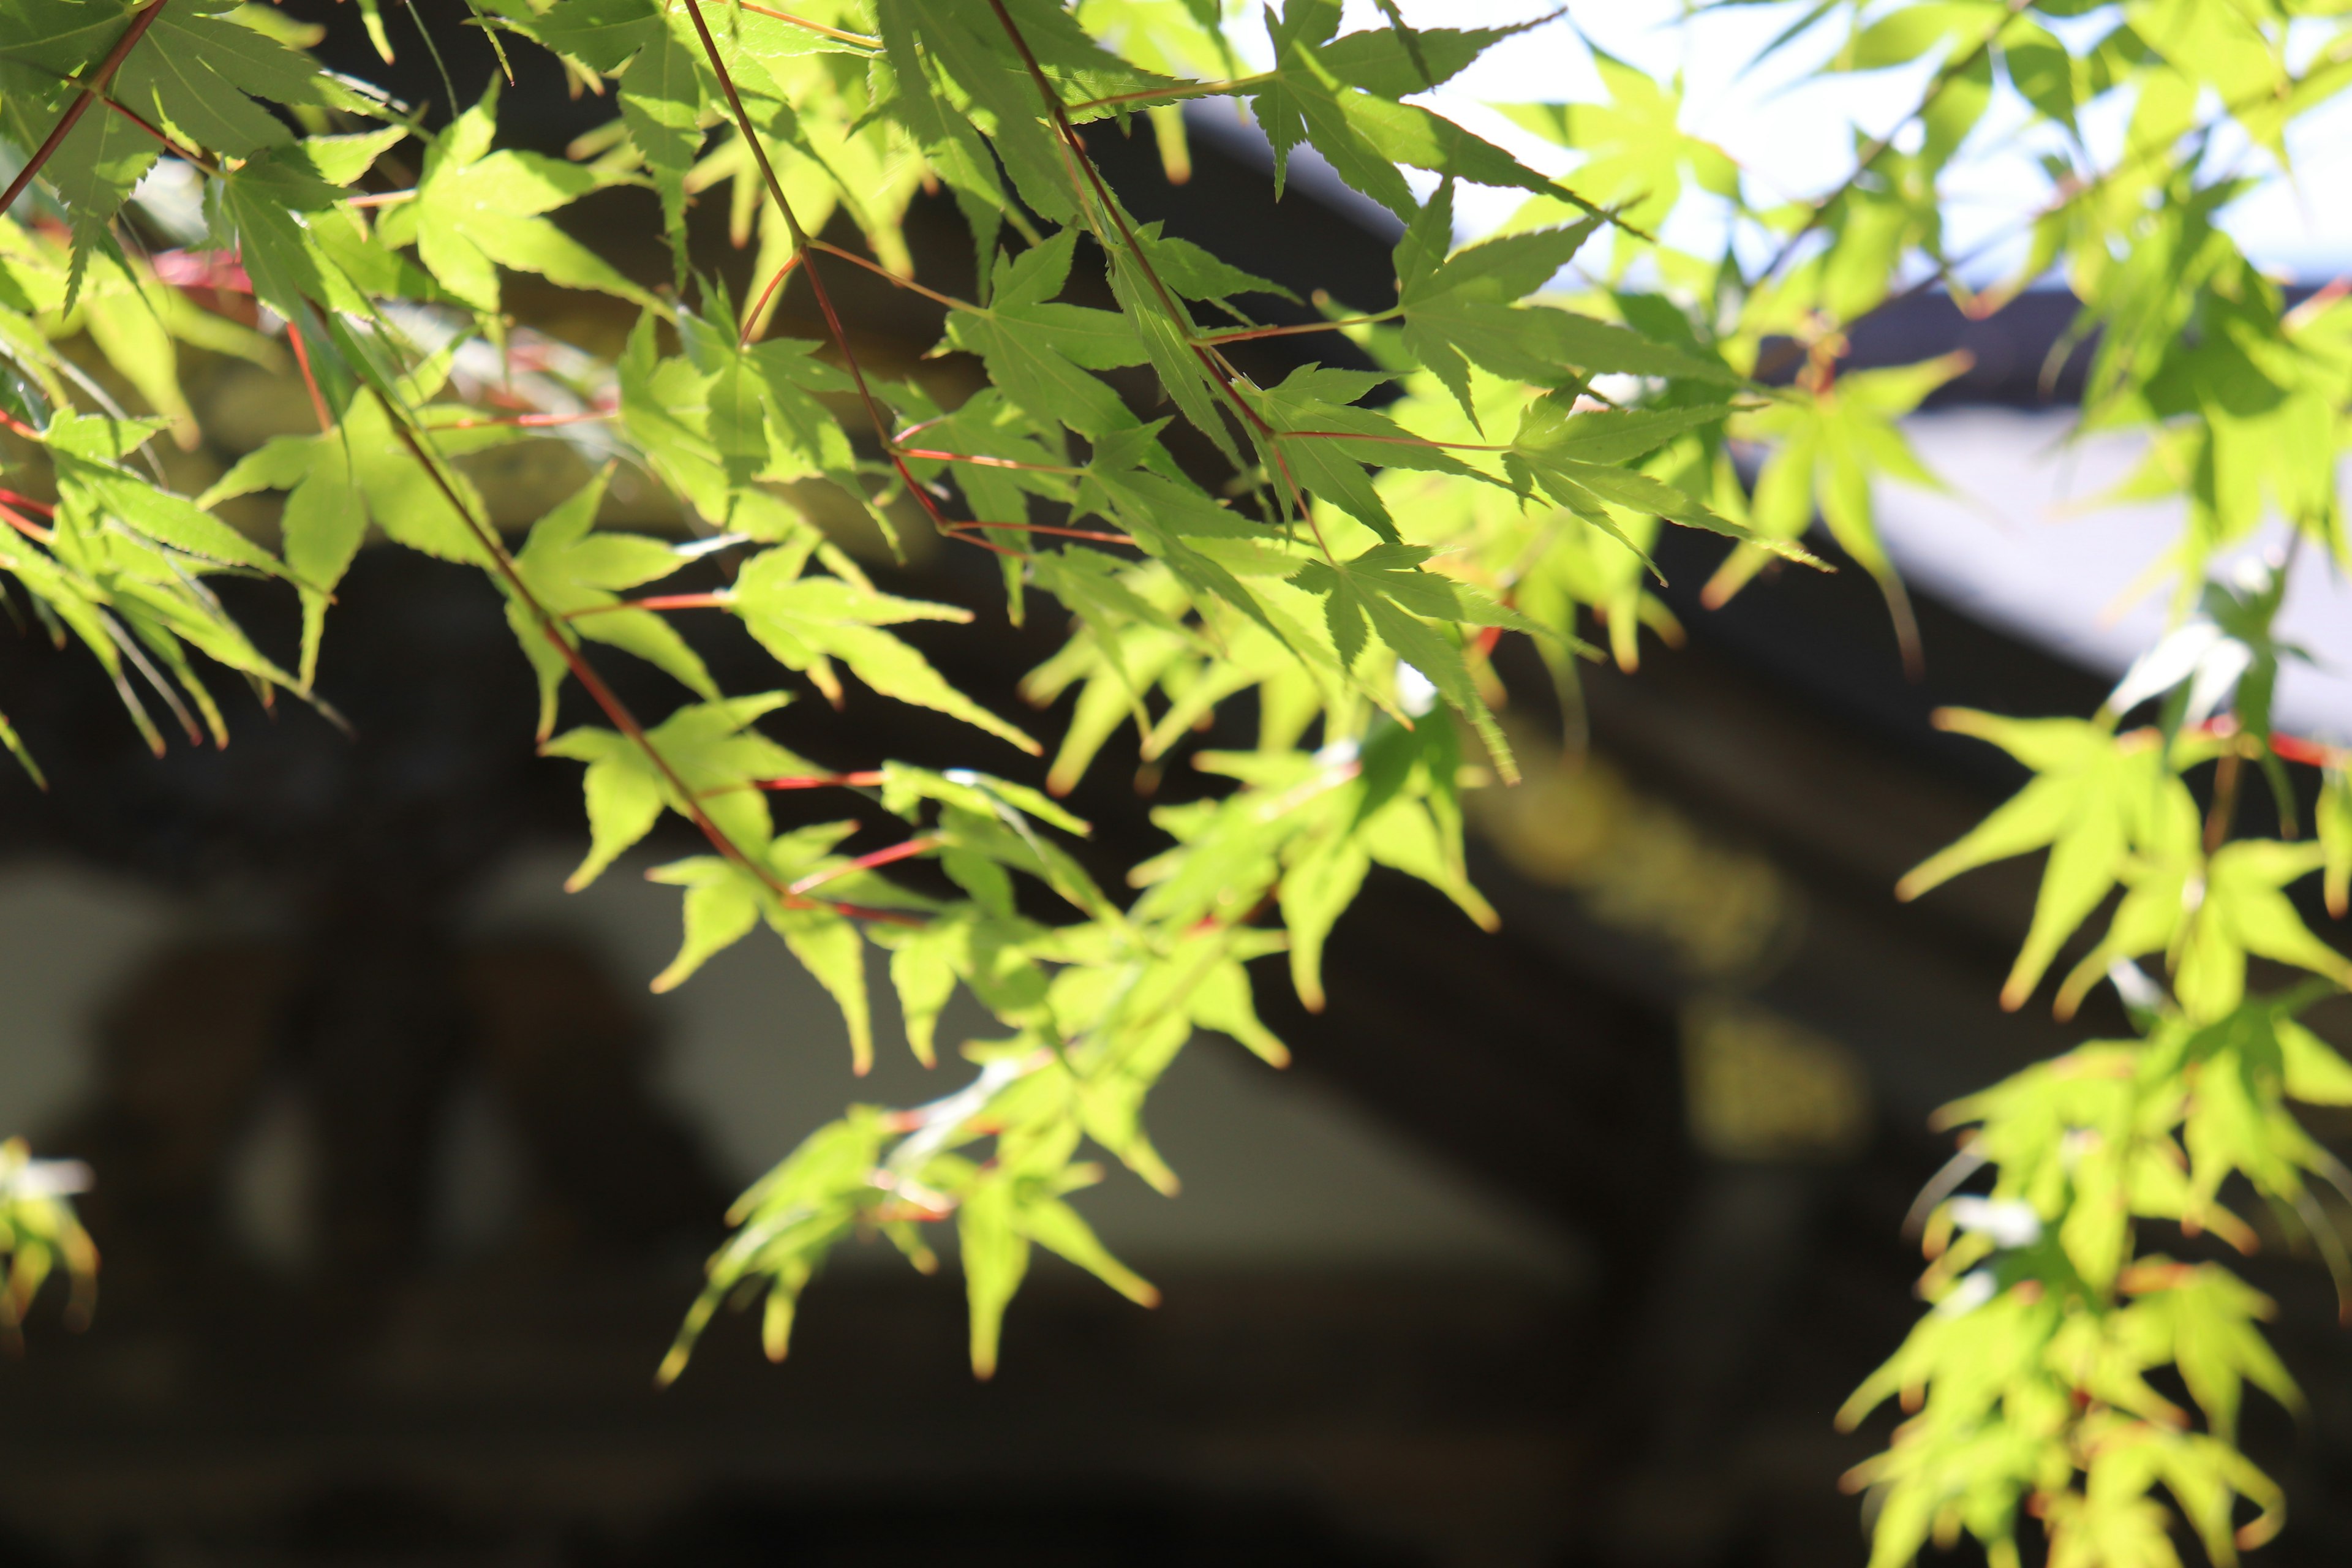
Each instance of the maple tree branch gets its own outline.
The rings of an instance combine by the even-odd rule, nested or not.
[[[940,846],[945,841],[937,835],[924,835],[856,858],[840,866],[812,872],[792,882],[789,891],[796,895],[803,895],[825,883],[859,871],[871,869],[920,854]]]
[[[675,794],[691,821],[722,857],[750,874],[790,909],[823,908],[853,918],[896,923],[920,923],[897,911],[880,911],[808,899],[782,885],[771,869],[746,852],[709,815],[638,719],[563,631],[562,621],[538,598],[498,534],[463,500],[404,411],[383,398],[394,432],[491,559],[494,569],[606,718],[645,756]]]
[[[311,367],[304,337],[299,325],[289,321],[287,324],[289,342],[308,393],[320,433],[324,435],[331,431],[333,424],[328,406]]]
[[[1349,327],[1376,324],[1397,318],[1403,312],[1400,308],[1374,314],[1293,325],[1246,328],[1208,333],[1193,341],[1202,343],[1214,345],[1271,338],[1342,330]]]
[[[739,352],[748,349],[758,323],[771,300],[802,260],[803,253],[796,251],[784,261],[769,281],[751,308],[742,318],[738,344]]]
[[[1206,97],[1229,95],[1252,90],[1274,81],[1276,72],[1264,72],[1220,82],[1194,82],[1164,89],[1143,89],[1083,100],[1067,106],[1072,112],[1082,113],[1103,108],[1147,108],[1158,103],[1183,101]]]
[[[54,536],[52,530],[35,523],[4,502],[0,502],[0,521],[26,537],[46,547],[50,543]],[[11,500],[22,500],[12,496]]]
[[[100,93],[100,97],[105,105],[161,143],[165,150],[207,174],[220,178],[223,170],[202,153],[183,145],[159,128],[110,93]]]
[[[910,278],[903,277],[846,249],[819,238],[808,241],[809,247],[840,258],[884,279],[895,286],[917,294],[946,308],[980,314],[981,307],[950,295],[930,289]]]
[[[975,521],[952,524],[956,530],[981,529],[1003,529],[1132,546],[1138,542],[1129,534],[1025,521],[1015,522],[1006,521]]]
[[[502,416],[464,417],[433,428],[456,430],[488,427],[517,427],[536,428],[565,426],[610,419],[616,416],[616,411],[608,409],[591,409],[567,413],[554,412],[538,412]]]
[[[804,255],[814,244],[793,211],[710,31],[699,0],[686,0],[686,7],[707,58],[726,98],[738,130],[753,154],[769,194],[784,222],[796,255]],[[805,267],[813,292],[835,342],[841,352],[875,433],[892,466],[942,534],[949,531],[949,521],[929,493],[916,481],[894,445],[879,402],[873,393],[819,269],[812,262]]]
[[[1240,375],[1214,349],[1195,340],[1197,329],[1150,262],[1069,119],[1066,106],[1002,0],[988,0],[992,9],[1017,51],[1056,129],[1066,168],[1082,210],[1089,206],[1089,186],[1095,213],[1090,222],[1098,240],[1107,240],[1105,219],[1118,230],[1122,248],[1105,247],[1116,258],[1123,255],[1147,283],[1168,318],[1174,322],[1213,383],[1260,438],[1271,438],[1273,426],[1251,405],[1235,384]],[[1308,507],[1306,494],[1276,447],[1267,449],[1300,516],[1306,519],[1328,558],[1337,564]]]
[[[879,769],[817,775],[789,775],[772,779],[754,781],[751,787],[762,790],[782,792],[829,787],[873,787],[883,784],[884,774]]]
[[[1039,464],[983,455],[961,454],[937,449],[901,447],[902,454],[909,459],[950,462],[1013,470],[1039,472],[1076,477],[1086,472],[1084,468],[1062,465]]]
[[[0,195],[0,215],[7,212],[63,142],[163,10],[169,0],[152,0],[133,18],[45,140]]]
[[[1927,111],[1951,84],[1989,53],[2011,21],[2029,8],[2034,0],[2007,0],[2002,16],[1973,47],[1941,67],[1926,89],[1918,104],[1895,125],[1872,142],[1847,177],[1835,189],[1814,201],[1803,225],[1790,234],[1755,279],[1753,287],[1766,282],[1786,264],[1799,246],[1825,221],[1832,205],[1857,187],[1893,144],[1898,133]]]
[[[877,50],[883,47],[882,39],[833,26],[792,14],[753,3],[750,0],[738,0],[741,9],[781,21],[836,40]]]

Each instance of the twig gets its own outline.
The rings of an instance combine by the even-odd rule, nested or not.
[[[1299,324],[1231,330],[1206,334],[1195,341],[1213,345],[1339,330],[1350,327],[1377,324],[1396,318],[1402,310],[1391,310],[1376,314]]]
[[[883,47],[882,39],[827,26],[795,15],[752,3],[749,0],[738,0],[741,9],[795,26],[824,37],[877,50]]]
[[[1042,523],[976,521],[951,525],[958,530],[979,529],[1003,529],[1132,546],[1138,542],[1129,534]]]
[[[783,792],[828,787],[873,787],[883,784],[885,774],[878,769],[856,772],[817,775],[793,775],[754,782],[751,787],[768,791]]]
[[[131,50],[160,15],[168,0],[154,0],[136,15],[40,146],[0,195],[0,215],[8,212],[89,108],[98,93],[105,88]]]
[[[1759,285],[1772,277],[1788,261],[1799,245],[1824,222],[1832,207],[1859,184],[1893,144],[1896,135],[1927,110],[1954,80],[1990,51],[2009,22],[2027,9],[2033,0],[2008,0],[2003,16],[1971,49],[1941,67],[1925,91],[1919,103],[1890,130],[1872,142],[1847,177],[1837,188],[1818,199],[1802,225],[1784,241],[1754,281]]]
[[[434,427],[439,429],[467,429],[486,427],[519,427],[536,428],[565,426],[609,419],[617,416],[614,410],[593,409],[568,413],[530,413],[513,416],[478,417],[467,416]]]
[[[845,248],[818,238],[808,241],[808,247],[843,259],[883,278],[896,286],[923,297],[951,310],[979,313],[982,307],[929,288],[911,279],[896,274],[870,260]]]
[[[789,889],[793,894],[803,895],[825,883],[859,871],[871,869],[921,854],[937,847],[944,841],[936,835],[923,836],[858,857],[842,865],[809,873],[792,883]]]
[[[920,921],[898,911],[884,911],[804,899],[780,883],[771,869],[750,856],[714,821],[640,721],[562,630],[562,621],[538,598],[494,530],[473,513],[414,428],[405,412],[384,399],[394,431],[491,560],[494,568],[586,691],[614,727],[636,747],[672,790],[689,818],[721,856],[755,878],[789,908],[825,908],[852,918],[910,924]]]
[[[801,262],[803,254],[797,251],[783,262],[762,290],[753,306],[742,317],[738,343],[739,352],[749,348],[755,326],[768,304],[791,273]]]
[[[901,447],[902,454],[909,459],[949,462],[1020,471],[1033,471],[1066,476],[1077,476],[1087,471],[1083,468],[1064,465],[1039,464],[984,455],[961,454],[935,449]]]
[[[1149,107],[1152,104],[1234,94],[1262,88],[1273,81],[1276,73],[1267,72],[1219,82],[1192,82],[1162,89],[1144,89],[1084,100],[1067,106],[1072,111],[1081,113],[1102,108]]]
[[[770,195],[783,220],[796,254],[805,254],[814,245],[792,207],[709,27],[699,0],[686,0],[686,7],[706,56],[721,88],[740,133],[751,150]],[[949,531],[949,521],[929,494],[915,479],[891,441],[888,421],[870,387],[819,269],[811,263],[805,268],[814,298],[848,369],[877,437],[900,478],[942,533]]]
[[[334,426],[327,404],[313,373],[303,335],[299,325],[289,321],[287,325],[289,342],[309,395],[321,436],[330,433]]]

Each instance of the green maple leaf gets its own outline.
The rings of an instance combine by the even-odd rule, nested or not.
[[[1595,47],[1592,59],[1610,95],[1609,104],[1503,104],[1495,106],[1519,125],[1559,144],[1588,154],[1574,174],[1580,195],[1619,212],[1633,226],[1654,232],[1679,204],[1686,177],[1709,193],[1737,202],[1740,196],[1738,165],[1720,147],[1682,131],[1683,96],[1679,77],[1666,84]]]
[[[383,107],[327,72],[220,0],[182,0],[156,16],[109,83],[109,96],[185,145],[236,160],[291,142],[295,134],[265,104],[331,110],[373,118]],[[60,5],[59,0],[8,0],[0,5],[0,121],[23,148],[39,146],[80,89],[70,79],[106,55],[138,7],[117,0]],[[154,140],[120,114],[85,113],[43,169],[67,207],[75,233],[70,299],[90,253],[114,248],[107,227],[160,151]]]
[[[275,556],[203,509],[196,501],[161,488],[121,465],[121,460],[155,433],[157,423],[61,414],[44,435],[62,503],[97,526],[101,521],[115,521],[153,542],[207,562],[278,574],[282,568]]]
[[[2012,1010],[2022,1005],[2064,942],[2095,910],[2126,869],[2126,853],[2136,848],[2171,862],[2194,852],[2198,827],[2195,803],[2166,764],[2163,749],[2148,731],[2116,738],[2105,724],[2072,720],[2016,721],[1964,710],[1941,710],[1937,716],[1938,726],[1994,742],[2036,773],[2032,781],[1971,831],[1906,874],[1897,885],[1897,898],[1915,899],[1962,871],[2048,847],[2050,853],[2027,937],[2001,994],[2002,1005]]]
[[[1013,259],[999,258],[988,306],[981,310],[954,310],[948,320],[949,342],[982,357],[996,387],[1014,405],[1039,421],[1056,420],[1082,435],[1097,438],[1138,423],[1108,384],[1088,372],[1141,363],[1147,353],[1129,318],[1121,312],[1054,302],[1067,279],[1077,230],[1067,227]]]
[[[1479,731],[1506,782],[1517,782],[1517,772],[1508,745],[1470,678],[1459,647],[1429,622],[1463,626],[1489,626],[1534,632],[1533,624],[1452,579],[1420,569],[1431,552],[1423,547],[1384,542],[1345,563],[1309,562],[1290,579],[1301,589],[1324,598],[1327,624],[1343,667],[1351,668],[1373,635],[1401,660],[1418,671]]]
[[[379,154],[407,134],[404,127],[351,136],[315,137],[260,153],[218,178],[214,238],[236,248],[257,298],[289,320],[300,321],[310,304],[362,315],[373,310],[371,295],[428,299],[438,292],[426,274],[372,241],[357,214],[333,209]]]
[[[1577,254],[1601,223],[1593,217],[1568,227],[1511,233],[1447,256],[1453,225],[1452,184],[1450,180],[1411,225],[1396,248],[1404,347],[1444,382],[1475,420],[1465,360],[1502,376],[1538,384],[1557,385],[1578,374],[1623,374],[1734,384],[1739,379],[1719,363],[1644,337],[1627,328],[1553,307],[1523,308],[1513,303],[1539,289]]]
[[[971,613],[954,606],[898,598],[837,577],[801,574],[806,552],[783,549],[767,552],[745,565],[726,597],[726,605],[781,663],[806,674],[837,704],[843,692],[833,667],[836,660],[862,682],[885,696],[954,716],[1035,756],[1043,750],[1034,740],[956,689],[916,648],[880,628],[918,620],[970,621]]]
[[[1335,37],[1342,11],[1335,0],[1291,0],[1282,12],[1267,11],[1267,27],[1275,56],[1274,69],[1239,85],[1249,89],[1254,112],[1274,149],[1276,195],[1283,191],[1290,151],[1303,142],[1312,144],[1346,183],[1410,222],[1419,209],[1399,163],[1485,184],[1520,188],[1566,198],[1566,192],[1504,151],[1424,108],[1396,100],[1453,76],[1475,55],[1467,51],[1484,34],[1390,28]]]
[[[609,469],[538,521],[514,559],[516,569],[540,606],[580,637],[625,650],[656,666],[709,701],[720,696],[703,662],[667,620],[653,611],[624,608],[617,591],[636,587],[673,574],[687,561],[675,547],[654,538],[593,529],[609,477]],[[551,644],[534,613],[519,597],[509,597],[507,616],[538,677],[541,696],[540,737],[545,739],[554,721],[556,694],[570,668],[562,651]]]
[[[647,305],[651,297],[543,216],[611,182],[609,177],[583,165],[520,151],[492,151],[499,87],[495,79],[483,98],[436,137],[428,150],[414,199],[387,209],[378,223],[377,238],[386,246],[415,246],[422,264],[448,292],[487,316],[500,310],[499,267],[532,272],[565,287],[599,290]]]
[[[762,919],[842,1008],[850,1038],[854,1071],[862,1076],[870,1068],[873,1052],[870,995],[865,971],[866,943],[856,921],[823,907],[800,907],[777,897],[770,882],[732,859],[705,855],[649,870],[651,880],[684,887],[684,939],[676,959],[651,984],[656,992],[666,992],[683,983],[710,957],[745,937]],[[817,825],[779,836],[758,859],[775,887],[806,879],[822,882],[824,894],[884,904],[907,904],[873,878],[847,871],[851,862],[831,851],[858,826],[839,822]]]
[[[1849,374],[1814,395],[1781,400],[1741,417],[1735,433],[1777,443],[1755,485],[1751,516],[1758,541],[1729,557],[1708,587],[1711,599],[1721,603],[1745,584],[1770,553],[1766,540],[1795,541],[1810,527],[1816,510],[1832,536],[1879,584],[1907,653],[1916,648],[1916,634],[1906,595],[1879,537],[1871,488],[1875,478],[1889,478],[1931,490],[1944,489],[1944,482],[1923,464],[1897,424],[1930,393],[1967,369],[1973,361],[1963,352],[1911,365]]]
[[[646,731],[647,742],[665,759],[694,798],[694,805],[746,856],[758,858],[767,849],[773,829],[759,780],[815,773],[804,760],[751,728],[757,720],[791,701],[789,693],[772,692],[685,706]],[[542,753],[588,763],[583,784],[592,837],[591,851],[565,884],[575,891],[592,883],[614,860],[649,833],[665,807],[690,817],[688,805],[640,744],[611,730],[583,728],[567,731],[542,745]]]
[[[1388,543],[1399,541],[1394,523],[1365,466],[1433,471],[1474,478],[1486,478],[1442,447],[1415,437],[1384,414],[1357,406],[1355,401],[1390,378],[1381,374],[1307,364],[1254,399],[1270,429],[1281,468],[1300,486],[1365,524]]]
[[[1648,561],[1612,509],[1659,518],[1737,539],[1752,548],[1819,567],[1819,560],[1788,541],[1762,537],[1747,526],[1725,518],[1678,487],[1623,464],[1654,451],[1684,433],[1717,424],[1731,410],[1726,405],[1704,405],[1653,410],[1574,412],[1567,399],[1558,394],[1529,403],[1503,462],[1522,495],[1538,490]]]

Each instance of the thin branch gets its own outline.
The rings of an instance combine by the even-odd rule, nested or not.
[[[918,483],[897,451],[882,406],[873,393],[819,269],[812,262],[805,268],[813,292],[835,342],[840,351],[884,454],[941,533],[950,532],[950,521],[929,493]],[[699,0],[686,0],[686,7],[707,58],[726,98],[738,130],[751,152],[768,191],[786,226],[795,254],[804,255],[814,244],[793,211],[710,31]]]
[[[299,325],[289,321],[287,325],[289,342],[309,395],[321,436],[330,433],[333,426],[333,421],[311,366],[304,337]]]
[[[1138,542],[1130,534],[1083,529],[1043,523],[977,521],[952,524],[956,530],[984,529],[1003,529],[1125,545],[1133,545]]]
[[[1259,89],[1275,80],[1276,73],[1265,72],[1220,82],[1195,82],[1162,89],[1143,89],[1084,100],[1066,106],[1074,114],[1106,108],[1143,108],[1158,104],[1241,93]]]
[[[883,783],[885,775],[879,769],[818,775],[792,775],[754,782],[751,787],[768,791],[783,792],[829,787],[846,787],[858,788],[877,786]]]
[[[951,310],[980,313],[982,307],[929,288],[909,278],[900,276],[856,253],[818,238],[809,240],[809,247],[847,261],[887,280],[896,286],[923,297]]]
[[[566,413],[529,413],[512,416],[478,417],[469,416],[433,428],[454,430],[490,427],[516,427],[537,428],[565,426],[610,419],[616,416],[616,410],[593,409]]]
[[[791,883],[789,890],[795,895],[803,895],[825,883],[859,871],[871,869],[927,852],[940,846],[945,841],[936,835],[927,835],[861,856],[842,865],[809,873]]]
[[[50,543],[54,536],[53,531],[34,522],[6,504],[0,502],[0,521],[26,537],[46,547]]]
[[[733,603],[731,593],[721,591],[711,593],[656,595],[564,612],[560,618],[570,621],[593,616],[628,610],[666,611],[702,608],[727,608]]]
[[[413,426],[406,412],[383,398],[394,431],[488,556],[495,570],[607,719],[652,764],[693,823],[721,856],[755,878],[790,908],[824,908],[855,918],[898,923],[919,923],[898,911],[877,911],[804,899],[781,884],[771,869],[744,851],[711,817],[643,725],[563,631],[562,620],[540,601],[494,529],[474,514]]]
[[[935,449],[901,447],[902,455],[910,459],[941,461],[1020,471],[1042,472],[1064,476],[1078,476],[1087,472],[1084,468],[1064,465],[1039,464],[983,455],[961,454]]]
[[[878,50],[884,47],[880,38],[838,28],[789,13],[751,3],[748,0],[737,0],[741,9],[795,26],[814,33],[840,41]]]
[[[162,144],[165,150],[205,173],[218,178],[222,173],[218,165],[200,153],[184,146],[108,92],[100,95],[106,105]]]
[[[748,349],[757,323],[772,300],[789,276],[801,263],[803,254],[797,251],[783,262],[767,284],[750,310],[743,315],[739,336],[738,352]]]
[[[1785,240],[1754,280],[1758,286],[1768,280],[1786,264],[1799,246],[1825,221],[1832,206],[1859,184],[1893,144],[1897,134],[1927,111],[1950,85],[1989,53],[2008,24],[2032,5],[2033,0],[2008,0],[2002,16],[1972,48],[1941,67],[1915,108],[1886,132],[1874,140],[1845,180],[1838,187],[1817,200],[1803,224]]]
[[[1240,329],[1208,333],[1195,341],[1216,345],[1240,342],[1342,330],[1349,327],[1377,324],[1395,318],[1402,312],[1400,309],[1374,314],[1293,325]]]
[[[161,14],[168,0],[154,0],[137,14],[40,146],[0,195],[0,214],[6,214],[62,143],[100,90],[105,88],[131,51]]]

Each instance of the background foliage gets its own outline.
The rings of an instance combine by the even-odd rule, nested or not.
[[[982,1376],[1036,1246],[1147,1304],[1156,1292],[1102,1247],[1070,1199],[1115,1163],[1172,1194],[1144,1116],[1151,1086],[1198,1028],[1285,1059],[1253,1008],[1251,962],[1276,955],[1315,1008],[1324,941],[1375,865],[1421,879],[1491,924],[1463,866],[1461,792],[1517,780],[1493,708],[1496,638],[1531,637],[1572,711],[1580,658],[1637,663],[1643,627],[1672,636],[1647,553],[1667,524],[1725,535],[1718,604],[1821,524],[1882,587],[1904,657],[1918,658],[1906,595],[1874,527],[1874,484],[1936,485],[1897,426],[1959,363],[1842,373],[1849,329],[1893,299],[1940,288],[1985,312],[2057,269],[2096,341],[2081,429],[2141,431],[2147,456],[2127,495],[2184,499],[2186,523],[2158,565],[2177,626],[2088,719],[1945,715],[2033,772],[2019,796],[1903,882],[1906,898],[1994,859],[2047,850],[2040,900],[2002,1000],[2027,1005],[2065,954],[2059,1012],[2111,981],[2142,1033],[2084,1046],[1948,1109],[1960,1152],[1922,1200],[1929,1310],[1844,1416],[1897,1399],[1910,1415],[1864,1468],[1878,1566],[1969,1533],[2008,1563],[2030,1513],[2055,1565],[2172,1563],[2172,1507],[2217,1563],[2276,1529],[2283,1500],[2233,1445],[2245,1385],[2296,1399],[2258,1323],[2268,1305],[2218,1261],[2174,1259],[2205,1234],[2251,1247],[2250,1194],[2351,1275],[2311,1183],[2346,1180],[2289,1103],[2352,1104],[2352,1068],[2294,1019],[2352,965],[2305,925],[2288,890],[2317,873],[2337,914],[2352,880],[2352,792],[2341,751],[2271,727],[2289,575],[2347,558],[2336,484],[2352,367],[2352,304],[2329,289],[2293,305],[2218,226],[2230,203],[2288,171],[2287,128],[2352,79],[2352,37],[2321,0],[1820,0],[1769,46],[1835,34],[1829,74],[1927,68],[1917,106],[1817,200],[1767,195],[1727,152],[1684,132],[1680,89],[1599,55],[1603,100],[1510,106],[1513,120],[1577,155],[1556,180],[1412,100],[1522,29],[1342,28],[1333,0],[1228,19],[1214,0],[803,0],[793,15],[739,0],[478,0],[474,18],[505,51],[546,50],[618,116],[561,159],[499,144],[499,84],[436,115],[313,65],[310,32],[266,7],[212,0],[0,0],[0,133],[16,154],[0,221],[0,558],[16,609],[100,663],[146,739],[226,742],[208,677],[310,701],[337,581],[371,534],[490,574],[541,690],[541,750],[584,765],[588,885],[674,813],[709,846],[652,874],[682,889],[684,941],[659,989],[765,926],[838,1000],[861,1068],[874,1053],[866,949],[881,949],[918,1058],[960,988],[998,1021],[959,1090],[919,1108],[853,1107],[740,1198],[664,1376],[724,1302],[761,1303],[769,1353],[784,1355],[797,1300],[834,1247],[879,1235],[925,1270],[951,1226]],[[1143,119],[1181,176],[1185,100],[1237,99],[1272,142],[1277,191],[1301,146],[1402,220],[1393,310],[1269,328],[1247,306],[1279,289],[1133,217],[1088,156],[1088,125]],[[886,595],[813,520],[843,506],[993,553],[1013,619],[1050,598],[1073,628],[1027,693],[1074,701],[1052,746],[961,691],[892,626],[997,613]],[[1226,707],[1255,716],[1255,749],[1192,753],[1226,789],[1157,813],[1169,844],[1114,897],[1065,847],[1087,826],[1058,804],[1123,724],[1157,763]],[[319,429],[258,447],[199,496],[173,491],[155,451],[195,433],[178,345],[295,364]],[[826,283],[851,267],[925,293],[989,384],[954,408],[858,358]],[[826,700],[916,703],[967,723],[974,767],[938,772],[877,756],[827,768],[789,749],[798,677]],[[2046,181],[2015,213],[2021,263],[1998,283],[1944,243],[1949,166],[1993,122],[2042,153]],[[0,1151],[1,1327],[60,1265],[86,1279],[96,1259],[66,1204],[79,1173]],[[518,540],[494,527],[466,458],[537,440],[569,440],[607,466]],[[648,291],[552,216],[613,184],[648,186],[665,219],[671,279]],[[504,298],[512,273],[620,298],[642,313],[610,363],[517,327]],[[925,186],[951,192],[976,247],[975,299],[916,279],[899,222]],[[278,578],[303,612],[299,657],[274,663],[205,586],[225,573]],[[686,210],[721,187],[763,287],[748,300],[688,269]],[[734,616],[781,668],[772,691],[721,693],[674,618]],[[1346,335],[1380,370],[1314,365],[1260,386],[1227,358],[1235,342],[1318,330]],[[773,795],[858,790],[906,825],[869,847],[852,821],[779,828]],[[675,537],[598,526],[614,465],[654,479],[677,503]],[[653,664],[679,688],[669,714],[634,714],[596,673],[608,649]],[[1456,247],[1459,184],[1524,195],[1502,231]],[[247,494],[283,498],[275,540],[230,525],[218,509]],[[829,337],[770,334],[784,290],[805,289]],[[2273,797],[2274,837],[2238,830],[2250,774]],[[665,594],[664,580],[715,557],[724,587]],[[864,234],[869,257],[813,238],[838,211]],[[554,732],[567,681],[604,721]],[[1717,215],[1706,249],[1674,241],[1697,208]],[[382,8],[362,0],[357,24],[391,57]],[[1116,310],[1065,297],[1099,271]],[[2268,564],[2215,564],[2273,537]]]

